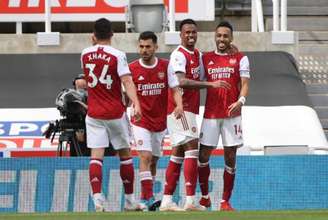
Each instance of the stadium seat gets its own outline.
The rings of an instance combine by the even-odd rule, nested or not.
[[[328,1],[326,0],[317,0],[313,1],[305,0],[288,0],[287,3],[287,14],[296,16],[297,15],[302,15],[306,16],[311,15],[328,15]],[[263,10],[265,15],[272,15],[272,0],[262,0],[263,4]]]
[[[163,0],[155,0],[151,1],[143,0],[130,0],[126,10],[126,32],[141,32],[146,31],[161,32],[167,30],[168,26],[167,14]]]
[[[252,0],[224,0],[225,2],[225,8],[230,11],[250,11],[251,9],[251,4]]]
[[[290,15],[328,15],[328,0],[317,0],[313,1],[305,0],[287,0],[287,14]],[[251,4],[252,0],[216,0],[215,4],[217,9],[222,7],[224,5],[225,10],[233,12],[244,12],[251,11]],[[272,15],[272,0],[262,0],[263,7],[263,11],[264,15]]]

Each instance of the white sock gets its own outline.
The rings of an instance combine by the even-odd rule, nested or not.
[[[193,204],[195,199],[195,196],[186,196],[186,204]]]
[[[163,195],[162,202],[163,204],[167,204],[172,202],[172,195]]]
[[[103,198],[103,197],[102,193],[95,193],[94,195],[93,193],[93,198],[97,199],[102,198]]]
[[[209,195],[208,194],[206,195],[202,195],[202,198],[207,199],[209,199]]]
[[[125,194],[125,199],[131,202],[135,201],[134,194]]]

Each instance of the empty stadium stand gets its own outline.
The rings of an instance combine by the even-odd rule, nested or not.
[[[328,15],[328,2],[325,0],[317,0],[313,1],[303,0],[287,0],[288,11],[288,15]],[[251,11],[251,4],[252,0],[215,0],[216,8],[220,10],[223,8],[230,12],[247,11]],[[263,11],[265,15],[272,15],[272,0],[262,0],[263,7]]]
[[[81,72],[80,67],[80,59],[79,54],[36,54],[32,55],[16,54],[10,55],[0,55],[0,65],[4,74],[0,74],[0,80],[3,84],[0,88],[0,102],[2,107],[9,108],[14,108],[53,107],[56,95],[62,88],[71,87],[71,82],[74,77]],[[311,106],[304,84],[297,70],[293,57],[286,53],[282,52],[248,52],[252,71],[252,81],[250,91],[250,95],[247,102],[248,105],[270,106],[289,105],[300,105]],[[128,54],[128,60],[133,60],[139,56],[136,54]],[[158,54],[162,57],[168,58],[169,54]]]
[[[322,125],[325,131],[326,137],[328,137],[328,57],[327,53],[328,49],[328,32],[301,32],[299,37],[300,41],[299,58],[299,70],[306,85],[309,96],[315,110],[316,110]]]
[[[303,0],[288,0],[287,3],[288,25],[288,30],[303,31],[311,30],[314,31],[323,31],[327,30],[328,22],[328,1],[324,0],[317,0],[313,1]],[[236,21],[237,22],[236,26],[242,26],[241,24],[247,25],[247,27],[242,27],[241,30],[250,30],[249,24],[242,20],[249,19],[251,12],[251,4],[252,0],[216,0],[216,12],[217,16],[224,17],[229,20],[231,19],[233,20],[237,19]],[[264,17],[265,27],[268,31],[272,30],[272,0],[262,0]],[[238,19],[238,15],[244,17],[244,19]]]

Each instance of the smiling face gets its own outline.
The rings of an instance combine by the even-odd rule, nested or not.
[[[192,24],[184,24],[181,29],[180,35],[181,41],[181,45],[190,50],[194,50],[197,39],[197,29],[196,25]]]
[[[227,27],[218,27],[216,30],[215,35],[215,39],[217,50],[218,52],[222,53],[226,53],[230,47],[231,43],[233,39],[232,33],[230,29]]]
[[[158,45],[151,40],[153,39],[142,40],[141,38],[139,41],[139,53],[142,59],[145,63],[147,63],[151,62],[154,57],[156,49],[157,49]]]

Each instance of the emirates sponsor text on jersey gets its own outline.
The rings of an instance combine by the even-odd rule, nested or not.
[[[194,79],[197,79],[200,75],[200,66],[193,68],[191,68],[191,72],[193,76]]]
[[[140,91],[143,91],[141,92],[142,96],[146,96],[159,95],[162,93],[162,89],[166,88],[165,87],[165,83],[149,83],[145,84],[138,84],[137,88],[139,92]]]
[[[212,80],[214,80],[226,78],[230,78],[232,76],[230,75],[234,73],[234,68],[232,67],[220,67],[216,68],[208,68],[208,73],[210,76]]]

